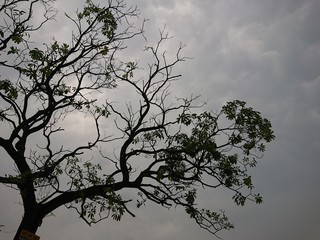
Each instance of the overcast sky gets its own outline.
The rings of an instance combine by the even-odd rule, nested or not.
[[[253,174],[256,188],[264,196],[264,202],[260,205],[249,203],[244,207],[236,207],[229,193],[218,191],[202,194],[200,201],[213,209],[224,209],[235,226],[235,230],[222,232],[218,235],[227,240],[283,240],[320,239],[320,209],[319,205],[320,191],[319,185],[320,114],[320,0],[139,0],[131,1],[127,0],[128,4],[137,4],[141,12],[141,18],[148,18],[146,35],[151,41],[157,38],[157,30],[165,25],[170,34],[174,37],[168,45],[168,51],[174,51],[180,41],[187,45],[184,53],[193,59],[184,63],[179,69],[182,75],[177,92],[187,95],[191,93],[201,94],[204,99],[208,99],[208,107],[214,110],[227,101],[235,99],[243,100],[257,109],[272,122],[276,139],[268,148],[263,159],[259,163]],[[55,216],[46,218],[38,232],[42,240],[77,239],[138,240],[142,239],[155,240],[171,239],[180,240],[209,239],[215,238],[194,224],[182,210],[176,209],[169,211],[148,203],[143,209],[135,210],[136,218],[127,216],[120,222],[115,222],[110,219],[96,225],[89,227],[73,213],[63,208],[54,212]],[[7,240],[12,238],[22,214],[18,201],[18,195],[6,188],[0,187],[0,224],[6,225],[0,233],[0,239]],[[79,8],[79,1],[75,0],[65,1],[57,0],[57,6],[61,12]],[[60,22],[61,29],[48,29],[48,32],[70,31]],[[140,49],[128,49],[130,53]]]

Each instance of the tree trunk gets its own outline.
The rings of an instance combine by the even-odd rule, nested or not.
[[[30,213],[26,214],[26,212],[23,217],[19,227],[13,240],[19,240],[19,235],[20,237],[21,232],[23,229],[31,233],[35,234],[42,220],[37,217],[35,213]]]

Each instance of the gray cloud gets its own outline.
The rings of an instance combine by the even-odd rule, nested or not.
[[[215,109],[225,102],[234,99],[242,99],[257,108],[272,121],[277,139],[267,151],[265,156],[253,173],[257,188],[264,196],[264,204],[257,206],[251,203],[244,207],[235,207],[229,194],[223,191],[204,193],[200,201],[208,207],[215,209],[225,209],[237,228],[233,231],[220,233],[224,239],[233,240],[257,239],[262,240],[299,239],[317,239],[320,234],[318,200],[320,196],[318,170],[320,166],[318,152],[320,145],[320,96],[320,27],[320,2],[316,0],[239,0],[235,1],[189,0],[162,1],[158,0],[140,1],[136,0],[131,2],[138,5],[142,12],[141,17],[149,18],[146,35],[151,42],[157,39],[158,30],[166,23],[166,28],[174,38],[167,44],[168,52],[173,52],[180,41],[186,43],[185,54],[193,58],[177,69],[184,75],[181,81],[175,85],[177,95],[200,94],[208,101],[208,108]],[[137,218],[126,217],[120,223],[109,220],[89,228],[74,214],[64,209],[55,212],[56,217],[48,217],[39,231],[41,238],[49,240],[64,239],[98,239],[129,240],[144,239],[157,240],[170,238],[187,240],[196,239],[208,239],[212,236],[200,229],[179,209],[168,211],[152,204],[136,211]],[[18,197],[11,191],[8,195],[0,198],[1,214],[0,220],[5,221],[7,232],[15,230],[15,220],[19,220],[20,208],[15,208],[11,196]],[[71,1],[67,4],[57,0],[57,8],[71,9],[75,7],[76,1]],[[0,237],[5,240],[13,238],[11,233],[0,232]],[[141,56],[134,53],[136,49],[129,51],[130,56]],[[140,46],[141,42],[136,41],[131,46]],[[1,188],[1,193],[7,193],[7,189]],[[65,33],[68,29],[58,29]]]

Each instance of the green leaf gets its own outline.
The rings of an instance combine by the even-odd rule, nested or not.
[[[188,191],[187,195],[186,193],[186,197],[185,199],[189,205],[193,205],[196,198],[196,191],[195,189],[191,191]]]
[[[36,48],[29,51],[29,53],[30,57],[34,60],[40,61],[38,60],[43,60],[44,56],[44,55],[43,51],[38,49],[39,48]]]
[[[2,90],[6,95],[7,93],[7,97],[11,99],[16,99],[18,96],[18,92],[17,90],[10,81],[6,79],[7,80],[0,80],[0,91]]]
[[[100,50],[101,55],[102,54],[103,55],[107,55],[109,51],[109,48],[106,46],[104,47]]]
[[[243,181],[244,185],[248,187],[248,188],[252,188],[253,187],[252,183],[251,176],[249,176],[243,179]]]
[[[257,204],[261,204],[263,200],[260,194],[255,194],[254,197]]]
[[[20,50],[16,47],[11,46],[9,51],[7,53],[8,55],[13,54],[17,54],[19,51]]]
[[[21,43],[23,40],[23,38],[21,34],[14,34],[11,39],[12,39],[13,42],[17,44]]]

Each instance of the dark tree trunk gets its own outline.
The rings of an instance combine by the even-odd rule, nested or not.
[[[41,219],[34,213],[27,213],[29,214],[25,214],[24,217],[23,217],[19,227],[13,240],[19,240],[19,235],[20,237],[21,232],[23,229],[31,233],[35,234],[38,228],[41,223],[42,219]]]

